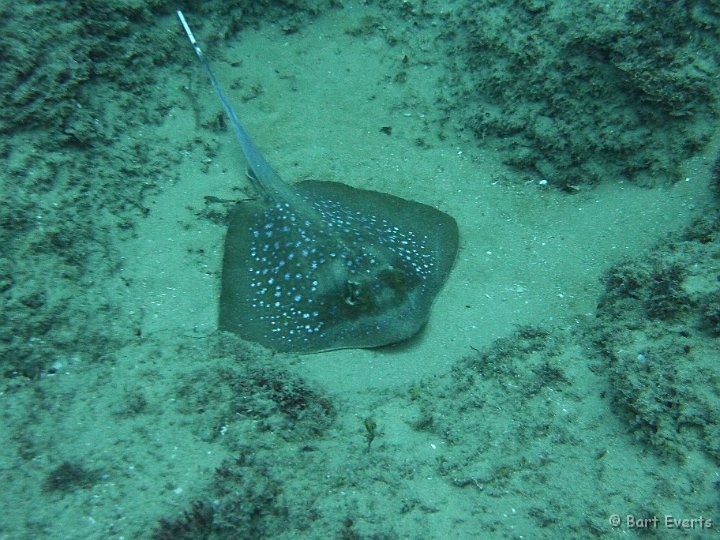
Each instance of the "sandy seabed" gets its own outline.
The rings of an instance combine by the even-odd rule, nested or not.
[[[454,270],[435,302],[427,328],[410,342],[378,350],[350,349],[310,355],[276,354],[216,329],[221,260],[230,203],[252,195],[239,148],[169,4],[131,2],[82,8],[36,3],[2,13],[9,69],[3,78],[2,150],[6,165],[2,180],[0,289],[3,293],[0,474],[3,487],[0,538],[537,538],[664,535],[673,527],[701,539],[720,528],[720,345],[720,255],[718,237],[717,95],[704,94],[706,78],[718,80],[716,60],[701,47],[688,52],[675,42],[677,66],[691,57],[694,70],[649,75],[655,41],[618,61],[614,45],[602,43],[645,3],[627,1],[602,16],[609,28],[583,29],[584,19],[552,2],[490,2],[481,19],[472,2],[364,3],[208,3],[185,12],[247,129],[284,180],[327,179],[431,204],[456,218],[462,242]],[[639,99],[597,100],[574,79],[565,96],[546,97],[569,72],[545,71],[546,88],[536,82],[543,69],[559,69],[546,35],[563,22],[596,50],[612,92],[638,92]],[[710,3],[695,2],[694,15],[700,37],[720,18]],[[627,121],[616,141],[606,139],[614,120]],[[574,115],[537,108],[573,102]],[[656,28],[652,9],[637,23]],[[585,72],[579,55],[572,76]]]

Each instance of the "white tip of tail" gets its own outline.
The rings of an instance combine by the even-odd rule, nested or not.
[[[177,10],[177,15],[190,41],[193,46],[197,45],[195,38],[183,14],[181,10]]]

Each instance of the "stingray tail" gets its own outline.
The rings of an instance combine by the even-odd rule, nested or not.
[[[216,78],[207,59],[204,55],[191,30],[182,12],[177,10],[178,17],[187,35],[219,98],[239,141],[251,173],[251,178],[262,191],[286,191],[287,187],[282,181],[262,155],[240,122]]]

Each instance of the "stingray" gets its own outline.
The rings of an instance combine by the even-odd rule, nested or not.
[[[419,333],[428,320],[432,303],[451,271],[458,250],[458,226],[452,217],[430,206],[384,193],[356,188],[330,181],[304,181],[290,185],[283,182],[255,146],[230,105],[182,13],[177,11],[181,23],[220,100],[238,139],[248,167],[248,176],[257,194],[252,200],[238,203],[232,211],[225,241],[219,305],[219,328],[279,352],[307,353],[337,349],[378,347],[404,341]]]

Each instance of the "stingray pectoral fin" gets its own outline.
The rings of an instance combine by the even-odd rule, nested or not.
[[[300,192],[312,197],[319,197],[329,200],[341,202],[361,216],[373,216],[377,222],[387,221],[386,245],[392,248],[402,249],[403,245],[402,233],[411,233],[415,239],[424,238],[424,253],[413,253],[409,251],[403,254],[408,263],[420,265],[413,268],[427,279],[427,289],[434,296],[448,277],[457,256],[459,241],[459,229],[456,221],[452,216],[429,205],[380,192],[355,188],[336,182],[305,181],[294,185]],[[422,272],[421,266],[430,263],[434,266]],[[390,239],[393,235],[397,237],[397,243]],[[372,238],[374,242],[382,241],[382,238]]]
[[[257,302],[254,298],[256,292],[250,287],[256,272],[249,257],[257,238],[253,236],[252,226],[263,212],[263,205],[255,200],[240,202],[235,206],[230,215],[230,223],[227,230],[224,250],[219,308],[219,329],[236,333],[251,341],[258,341],[257,337],[265,331],[267,324],[251,315],[257,310]]]

